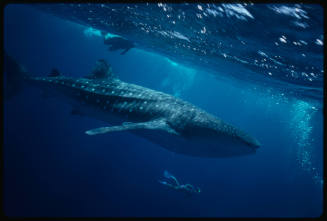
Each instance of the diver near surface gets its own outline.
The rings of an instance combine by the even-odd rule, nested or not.
[[[135,44],[133,42],[120,37],[114,37],[110,38],[105,38],[104,40],[104,44],[111,46],[107,49],[110,51],[114,51],[122,49],[123,50],[120,54],[122,55],[128,52],[130,49],[135,47]]]
[[[189,184],[180,184],[176,178],[171,174],[167,171],[165,169],[164,173],[164,177],[167,178],[167,181],[161,180],[157,181],[160,183],[164,185],[174,189],[185,193],[189,196],[190,196],[196,193],[200,193],[201,191],[202,190],[198,187],[194,187],[193,185]]]
[[[93,79],[112,79],[114,76],[111,65],[107,63],[104,59],[98,59],[100,60],[96,61],[96,65],[94,69],[92,70],[91,74],[84,76],[84,78]]]

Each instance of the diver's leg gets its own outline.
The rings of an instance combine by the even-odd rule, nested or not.
[[[174,181],[176,185],[176,186],[180,186],[180,184],[177,179],[173,176],[172,175],[171,179],[174,180]]]
[[[164,172],[164,177],[168,178],[168,179],[172,176],[174,175],[170,174],[166,169]]]
[[[158,180],[158,182],[169,187],[176,189],[177,188],[173,185],[165,181]]]
[[[164,174],[164,176],[168,179],[172,179],[176,185],[176,186],[180,186],[180,184],[176,178],[171,174],[167,171],[165,169]]]

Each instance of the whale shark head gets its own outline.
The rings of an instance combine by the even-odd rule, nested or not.
[[[176,121],[172,126],[177,131],[188,141],[184,148],[179,149],[179,152],[190,155],[204,157],[227,157],[247,155],[250,154],[254,154],[261,144],[258,140],[239,129],[211,115],[205,114],[200,114],[194,117],[190,120],[183,124],[180,120],[177,126]]]

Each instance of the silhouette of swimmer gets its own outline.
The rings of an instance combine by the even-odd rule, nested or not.
[[[157,181],[160,183],[176,190],[181,191],[187,194],[187,195],[191,195],[195,193],[200,193],[201,191],[199,187],[194,187],[193,185],[189,184],[180,184],[176,178],[171,174],[167,171],[165,169],[164,173],[164,177],[168,179],[167,181],[161,180]]]
[[[111,65],[107,63],[104,59],[99,59],[96,63],[95,67],[89,75],[84,76],[84,78],[93,79],[110,79],[114,77],[114,74],[113,74]]]
[[[108,38],[104,40],[104,44],[111,46],[107,50],[114,51],[122,49],[123,51],[119,54],[123,55],[124,54],[132,48],[135,47],[134,43],[130,41],[120,37],[111,37],[113,38]]]

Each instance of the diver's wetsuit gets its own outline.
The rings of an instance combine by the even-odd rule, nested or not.
[[[120,54],[122,55],[124,54],[132,48],[136,47],[135,46],[134,43],[126,39],[119,37],[111,37],[113,38],[108,38],[104,40],[104,44],[111,46],[108,48],[110,51],[123,50]]]

